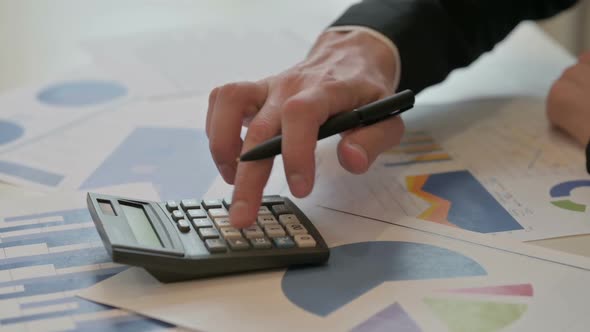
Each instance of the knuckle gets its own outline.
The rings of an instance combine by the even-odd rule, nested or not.
[[[224,98],[238,98],[242,96],[243,92],[242,84],[237,82],[231,82],[233,83],[228,83],[224,85],[219,88],[218,94]]]
[[[563,72],[562,79],[571,79],[575,77],[578,73],[578,70],[577,65],[575,65],[568,68]]]
[[[215,100],[218,94],[220,88],[218,87],[216,87],[210,92],[208,100],[209,100],[209,104],[212,104]]]
[[[256,142],[261,142],[271,138],[275,134],[271,124],[267,121],[261,118],[256,118],[249,124],[247,135],[247,139]]]
[[[559,80],[554,83],[550,89],[548,96],[548,100],[547,101],[549,105],[560,105],[564,103],[566,99],[566,95],[568,94],[568,85],[564,82],[565,81]]]
[[[300,117],[306,117],[310,115],[313,111],[312,110],[314,107],[313,103],[303,98],[297,97],[291,97],[283,104],[282,111],[282,116],[288,121]]]

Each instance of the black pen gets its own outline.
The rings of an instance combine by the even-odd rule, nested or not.
[[[396,94],[366,105],[349,112],[340,113],[328,119],[319,129],[318,136],[318,140],[358,127],[370,125],[400,114],[413,107],[415,100],[414,93],[410,90],[405,90]],[[281,146],[282,138],[280,134],[260,144],[244,154],[240,157],[240,161],[254,161],[273,157],[281,153]]]

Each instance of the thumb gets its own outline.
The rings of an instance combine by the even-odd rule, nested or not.
[[[345,169],[352,173],[359,174],[366,172],[378,156],[383,152],[398,144],[401,140],[404,130],[404,125],[401,117],[397,116],[390,119],[365,127],[348,132],[344,135],[338,146],[338,155],[340,163]]]

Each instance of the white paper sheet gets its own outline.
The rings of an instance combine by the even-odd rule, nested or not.
[[[363,331],[378,327],[383,330],[416,331],[495,331],[505,326],[505,331],[526,331],[549,330],[583,331],[586,323],[584,304],[589,293],[585,284],[589,277],[590,260],[504,241],[495,242],[497,249],[485,243],[490,237],[454,230],[455,234],[441,236],[429,231],[421,231],[385,224],[300,203],[319,228],[332,249],[330,261],[326,267],[304,270],[274,271],[171,284],[161,284],[141,269],[131,269],[80,293],[85,298],[127,309],[185,327],[205,331],[257,331],[261,329],[288,331],[313,330],[351,330]],[[437,225],[429,225],[431,230],[449,230]],[[401,221],[412,226],[412,220]]]
[[[406,118],[407,132],[401,145],[379,157],[369,172],[360,176],[350,175],[340,167],[334,153],[334,142],[326,142],[322,148],[326,150],[319,167],[314,199],[322,206],[395,223],[405,216],[419,217],[422,221],[446,224],[473,231],[501,236],[508,236],[521,240],[532,240],[578,234],[590,233],[586,205],[590,204],[590,177],[586,174],[583,149],[569,138],[551,129],[545,117],[543,100],[531,98],[499,98],[486,100],[446,104],[429,107],[415,107]]]

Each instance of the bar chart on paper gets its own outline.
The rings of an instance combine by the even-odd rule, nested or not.
[[[89,215],[88,210],[84,208],[42,212],[29,214],[0,217],[0,330],[36,331],[43,330],[59,331],[74,330],[96,331],[113,330],[141,331],[167,328],[171,325],[85,300],[75,296],[76,292],[112,276],[126,269],[126,267],[112,263],[102,244]]]
[[[425,132],[419,131],[405,133],[400,145],[385,152],[380,157],[380,162],[386,167],[397,167],[423,163],[431,163],[443,161],[447,161],[452,159],[450,155],[444,151],[442,147],[438,144],[436,142],[432,136]]]

